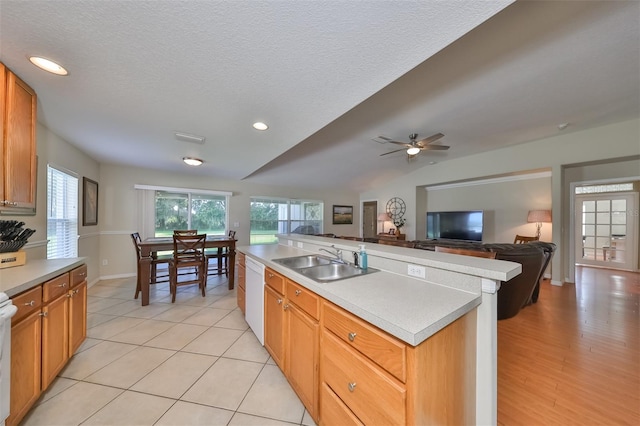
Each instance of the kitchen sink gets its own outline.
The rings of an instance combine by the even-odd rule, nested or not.
[[[276,259],[272,260],[309,278],[318,282],[330,282],[355,277],[379,271],[377,269],[371,268],[363,270],[351,264],[343,263],[323,256],[313,255],[300,256],[287,258]]]
[[[303,256],[299,256],[286,258],[274,259],[273,261],[289,268],[294,269],[305,268],[322,265],[329,265],[332,261],[331,259],[323,256],[315,255],[305,255]]]

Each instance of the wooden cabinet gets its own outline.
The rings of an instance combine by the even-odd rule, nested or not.
[[[264,345],[265,347],[281,370],[285,370],[284,358],[285,354],[284,341],[285,336],[284,333],[284,296],[267,284],[265,287],[265,302]]]
[[[417,346],[408,345],[327,301],[323,301],[321,313],[322,322],[320,360],[321,370],[320,423],[330,425],[334,419],[342,419],[344,424],[458,424],[475,424],[475,346],[476,313],[473,311],[453,322]]]
[[[19,308],[12,320],[12,340],[10,414],[6,425],[17,425],[35,402],[43,391],[45,391],[86,337],[87,295],[86,264],[67,273],[63,274],[12,298],[13,303]]]
[[[10,414],[6,421],[6,425],[10,426],[17,425],[26,414],[30,408],[37,400],[41,392],[41,323],[42,287],[39,286],[12,299],[18,310],[12,319],[11,338],[11,381],[10,404]]]
[[[246,288],[245,290],[246,283],[246,261],[245,254],[238,252],[236,257],[237,265],[237,276],[238,280],[237,297],[237,302],[238,306],[244,315],[245,313]]]
[[[0,209],[17,211],[35,208],[37,171],[36,158],[36,128],[37,98],[35,92],[22,80],[0,63],[0,110],[1,114],[0,125],[0,131],[2,138],[0,145],[1,158],[0,165]]]
[[[284,373],[293,388],[313,418],[317,419],[319,371],[319,344],[320,336],[318,320],[319,310],[319,297],[298,284],[267,268],[265,274],[265,346],[276,363]]]

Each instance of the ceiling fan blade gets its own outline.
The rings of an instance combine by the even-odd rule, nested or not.
[[[407,151],[404,149],[405,148],[396,150],[381,154],[380,156],[384,156],[390,154],[402,151]]]
[[[383,136],[378,136],[377,139],[381,139],[386,141],[390,141],[393,139]]]
[[[408,148],[412,146],[412,144],[404,142],[403,142],[392,140],[387,141],[394,144],[402,145]]]
[[[435,134],[430,136],[422,139],[418,141],[416,141],[417,144],[424,145],[429,144],[444,137],[445,135],[441,133],[437,133]]]
[[[439,145],[429,145],[425,146],[419,148],[422,150],[440,150],[440,151],[444,150],[448,150],[450,147],[451,146]]]

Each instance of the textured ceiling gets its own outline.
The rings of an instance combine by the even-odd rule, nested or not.
[[[639,2],[526,2],[496,1],[232,1],[0,1],[0,60],[30,84],[39,94],[39,120],[49,128],[99,161],[264,183],[313,187],[349,186],[355,190],[367,190],[379,182],[429,164],[554,134],[558,123],[571,122],[567,132],[639,116],[640,93]],[[405,140],[414,131],[423,137],[440,131],[446,135],[439,143],[451,145],[450,151],[423,154],[409,164],[402,153],[379,157],[394,147],[372,141],[378,134]],[[68,77],[51,76],[33,67],[25,57],[35,54],[55,59],[71,71]],[[206,136],[204,145],[177,141],[172,135],[176,131]],[[193,155],[206,161],[199,169],[186,168],[180,158]],[[267,132],[256,132],[250,125],[259,120],[271,125]]]

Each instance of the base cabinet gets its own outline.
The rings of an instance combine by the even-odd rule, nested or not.
[[[238,306],[243,314],[245,314],[245,302],[246,292],[245,288],[246,284],[246,260],[244,253],[237,253],[236,262],[237,260],[237,279],[238,283],[237,294],[237,302]]]
[[[442,329],[417,346],[411,346],[317,295],[267,267],[265,274],[265,346],[316,423],[320,425],[372,425],[383,424],[406,425],[456,424],[475,424],[476,309],[470,312]]]
[[[314,420],[318,420],[319,347],[320,333],[318,320],[319,304],[319,297],[298,284],[267,268],[265,272],[265,347],[280,368],[309,413]]]
[[[57,277],[12,298],[13,303],[19,309],[12,319],[11,350],[11,377],[10,414],[6,422],[6,426],[13,426],[18,424],[41,395],[48,387],[86,337],[87,295],[86,266],[84,265]]]

